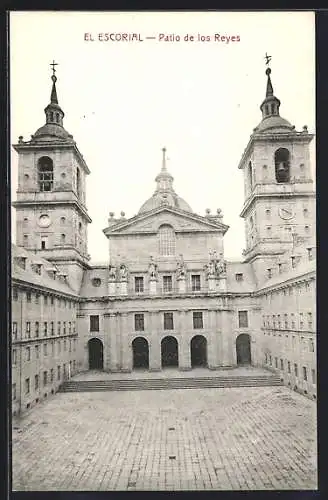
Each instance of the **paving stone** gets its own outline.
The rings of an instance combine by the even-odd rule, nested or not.
[[[173,490],[206,490],[317,489],[316,403],[284,387],[262,387],[258,388],[213,389],[85,393],[58,393],[50,400],[13,421],[13,489],[21,491],[36,490],[100,490],[104,491]]]

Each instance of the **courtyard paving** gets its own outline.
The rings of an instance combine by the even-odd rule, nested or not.
[[[22,419],[13,419],[12,453],[14,490],[175,490],[232,490],[317,489],[316,403],[284,387],[254,388],[211,389],[83,393],[59,393],[28,412]]]

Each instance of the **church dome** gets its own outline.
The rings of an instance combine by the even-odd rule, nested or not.
[[[274,132],[281,132],[292,131],[295,127],[289,122],[283,118],[279,115],[265,117],[260,123],[253,131],[257,133]]]
[[[147,200],[140,208],[139,213],[147,212],[157,208],[161,206],[169,206],[180,209],[185,211],[192,212],[192,210],[188,203],[176,194],[173,188],[173,178],[171,174],[167,171],[166,166],[166,160],[165,153],[167,149],[163,148],[163,160],[161,172],[156,176],[155,180],[157,184],[157,187],[152,197]]]
[[[33,140],[44,140],[55,139],[68,140],[72,138],[72,136],[61,126],[57,124],[51,123],[47,123],[41,127],[37,130],[33,136]]]
[[[146,201],[141,207],[139,213],[146,212],[152,210],[161,206],[169,206],[177,208],[185,211],[192,212],[192,210],[188,203],[176,194],[170,193],[165,193],[155,192],[153,196]]]

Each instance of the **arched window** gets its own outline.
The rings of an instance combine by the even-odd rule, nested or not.
[[[54,121],[54,113],[52,112],[50,112],[50,120],[53,121]]]
[[[76,178],[77,186],[77,195],[79,199],[81,195],[81,181],[80,172],[78,168],[77,169],[76,174],[77,174]]]
[[[56,113],[56,122],[59,123],[59,113]]]
[[[43,156],[38,161],[38,182],[40,191],[51,191],[53,188],[53,161],[47,156]]]
[[[175,255],[175,233],[172,227],[168,225],[162,225],[159,229],[159,251],[160,255],[168,256]]]
[[[274,156],[275,162],[275,171],[276,181],[279,183],[285,183],[290,182],[290,155],[289,151],[285,148],[281,148],[276,151]]]

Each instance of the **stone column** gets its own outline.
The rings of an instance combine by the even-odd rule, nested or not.
[[[217,351],[218,351],[217,346],[217,339],[216,316],[216,311],[212,310],[208,310],[208,319],[207,352],[207,358],[208,368],[213,370],[217,369],[219,364],[218,360]]]
[[[158,311],[150,311],[149,314],[149,340],[150,338],[149,347],[149,371],[161,371],[161,347],[159,331],[158,324]]]
[[[121,327],[120,329],[121,333],[120,337],[121,343],[121,372],[132,372],[132,348],[129,341],[128,317],[128,313],[121,313]]]
[[[222,311],[222,345],[221,343],[222,349],[222,353],[221,362],[223,367],[231,367],[233,363],[233,355],[232,351],[235,346],[233,346],[232,338],[233,326],[233,315],[231,310],[226,309]]]
[[[191,357],[190,344],[190,340],[188,332],[188,327],[187,323],[188,319],[188,311],[184,310],[180,311],[179,324],[179,331],[180,329],[178,341],[179,347],[178,353],[179,359],[179,370],[183,371],[187,371],[191,369]]]
[[[105,315],[106,319],[107,319],[106,324],[107,332],[109,340],[109,350],[108,363],[108,367],[111,372],[116,372],[120,371],[119,352],[120,341],[119,334],[118,320],[117,313],[109,313]]]

